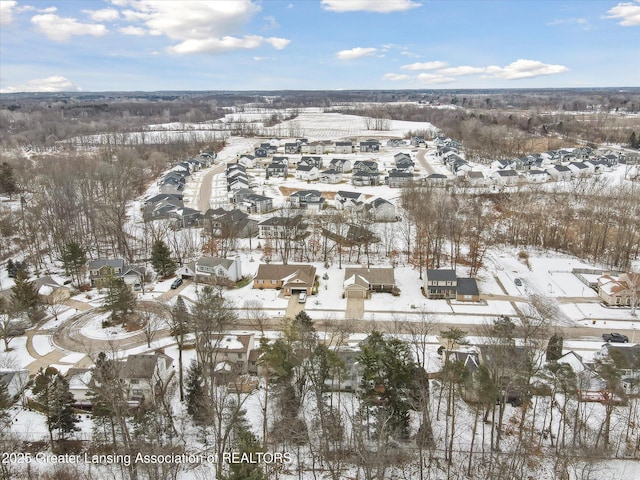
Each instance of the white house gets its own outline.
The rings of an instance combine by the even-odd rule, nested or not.
[[[295,178],[299,180],[308,181],[313,181],[319,179],[319,169],[314,166],[305,165],[301,165],[297,167],[295,174]]]

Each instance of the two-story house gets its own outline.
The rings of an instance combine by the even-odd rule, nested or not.
[[[321,210],[325,204],[325,199],[318,190],[303,190],[292,193],[289,198],[291,206],[294,208],[304,208],[310,210]]]

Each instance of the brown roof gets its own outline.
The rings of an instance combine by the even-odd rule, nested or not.
[[[371,286],[382,285],[395,285],[394,268],[368,268],[363,267],[359,268],[345,268],[345,281],[355,275],[364,278]]]
[[[270,281],[279,280],[288,283],[298,280],[312,286],[315,278],[316,268],[311,265],[287,265],[265,264],[260,264],[255,279],[270,280]]]

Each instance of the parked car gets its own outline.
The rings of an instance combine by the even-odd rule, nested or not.
[[[307,298],[307,293],[305,292],[301,292],[299,293],[298,302],[301,303],[305,303]]]
[[[602,335],[603,340],[607,342],[620,343],[628,343],[629,340],[627,336],[619,333],[606,333]]]
[[[183,283],[183,279],[179,277],[173,281],[171,285],[171,289],[177,289]]]
[[[523,285],[523,283],[521,279],[519,278],[515,278],[514,282],[516,286],[520,286],[519,287]]]

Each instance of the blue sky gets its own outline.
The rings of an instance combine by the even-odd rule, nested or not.
[[[0,0],[0,92],[35,91],[179,90],[400,89],[607,87],[640,86],[640,0],[618,1],[507,0],[499,1],[467,0],[229,0],[180,1],[166,0],[10,0]]]

